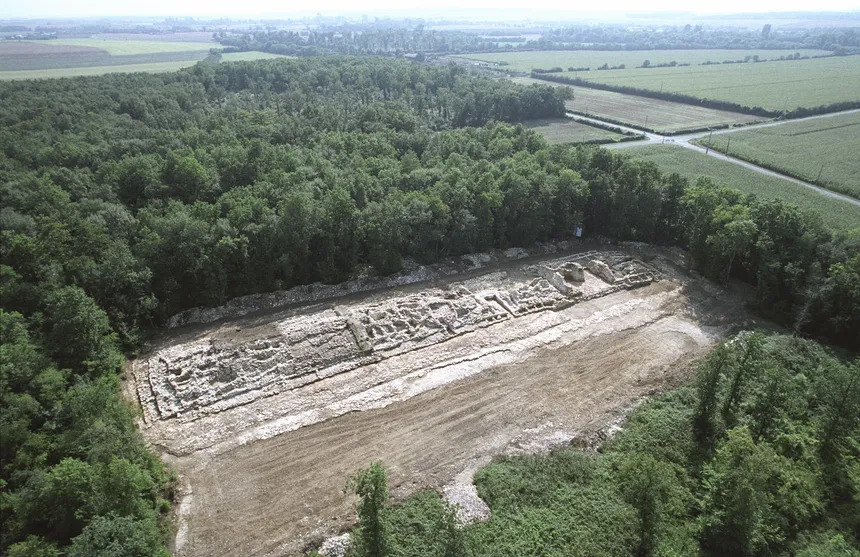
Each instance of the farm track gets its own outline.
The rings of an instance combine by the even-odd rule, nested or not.
[[[824,195],[860,206],[860,200],[821,187],[810,183],[757,165],[692,143],[693,140],[705,138],[710,134],[721,135],[737,132],[783,125],[787,124],[860,113],[860,108],[846,111],[836,112],[796,119],[778,121],[681,135],[669,136],[629,128],[595,118],[568,113],[568,117],[580,122],[604,125],[611,125],[623,130],[646,135],[646,140],[613,144],[603,147],[609,149],[619,149],[636,146],[649,145],[657,145],[678,146],[690,149],[712,157],[739,165],[764,175],[780,178],[806,187]]]

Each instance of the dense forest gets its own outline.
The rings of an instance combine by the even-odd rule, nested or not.
[[[285,30],[275,31],[258,31],[251,33],[238,33],[218,32],[213,37],[226,47],[241,51],[258,50],[271,53],[301,56],[336,54],[356,55],[360,54],[439,53],[474,52],[497,50],[500,39],[495,38],[488,39],[476,34],[459,31],[434,31],[421,28],[409,29],[396,27],[354,30],[336,27],[319,29],[303,33]]]
[[[834,237],[816,216],[775,200],[765,202],[703,180],[692,185],[653,166],[591,147],[551,146],[516,122],[563,114],[565,98],[559,87],[519,85],[472,76],[463,67],[430,67],[395,59],[306,58],[248,63],[202,64],[173,74],[140,74],[0,83],[0,322],[2,379],[0,383],[0,489],[0,551],[13,555],[160,555],[168,532],[173,477],[143,446],[134,425],[134,411],[119,398],[118,371],[146,334],[171,314],[196,305],[217,304],[235,296],[316,281],[335,282],[359,274],[397,271],[406,256],[425,263],[450,255],[571,237],[575,223],[584,223],[587,235],[681,246],[690,250],[697,270],[718,281],[738,278],[757,286],[757,309],[802,334],[856,349],[860,344],[860,231]],[[820,505],[838,500],[819,492]]]
[[[552,49],[587,44],[589,49],[619,49],[628,50],[651,49],[791,49],[810,48],[828,50],[844,54],[860,50],[860,31],[856,28],[836,29],[832,28],[804,29],[766,25],[761,30],[695,25],[655,27],[608,26],[576,26],[554,29],[528,46],[537,49]]]
[[[435,491],[421,492],[395,507],[386,506],[386,477],[381,462],[359,472],[349,487],[360,496],[360,526],[351,536],[355,556],[438,557],[576,556],[589,557],[658,556],[736,556],[860,557],[860,365],[843,363],[815,343],[786,336],[769,336],[746,332],[715,349],[699,369],[694,383],[650,400],[631,415],[624,429],[594,452],[570,448],[558,449],[549,454],[499,458],[474,476],[479,495],[491,506],[490,520],[457,528],[454,512]]]
[[[601,50],[700,49],[799,49],[810,48],[828,50],[840,55],[860,52],[860,33],[857,28],[835,29],[772,29],[767,25],[761,32],[744,29],[695,26],[635,27],[616,25],[574,26],[550,30],[534,41],[521,37],[492,36],[460,31],[426,30],[423,25],[405,26],[389,25],[357,25],[325,26],[303,33],[286,30],[271,30],[240,33],[218,31],[213,37],[230,50],[246,51],[258,50],[280,54],[303,56],[334,54],[393,54],[416,53],[450,54],[502,50]]]

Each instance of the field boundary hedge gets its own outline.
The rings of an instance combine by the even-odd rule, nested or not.
[[[534,73],[530,74],[533,79],[578,86],[675,102],[708,108],[748,114],[765,117],[777,117],[781,116],[787,119],[793,119],[822,114],[860,108],[860,101],[847,101],[807,108],[801,107],[786,112],[770,110],[760,107],[750,107],[736,103],[711,99],[706,99],[678,93],[653,91],[653,90],[627,86],[612,85],[585,80],[581,78]]]

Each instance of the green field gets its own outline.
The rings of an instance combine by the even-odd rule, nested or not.
[[[770,168],[829,189],[860,198],[860,113],[808,120],[714,136],[711,144],[714,149],[725,153],[728,146],[730,155]]]
[[[546,119],[523,122],[524,126],[541,134],[551,144],[557,144],[591,142],[615,142],[625,137],[624,135],[581,123],[565,118],[556,118],[554,119]]]
[[[250,51],[246,52],[238,52],[222,54],[222,62],[249,61],[274,59],[279,58],[294,58],[293,56],[289,56],[269,53],[256,51]]]
[[[181,60],[181,61],[141,63],[135,64],[93,66],[83,67],[57,68],[32,70],[0,71],[0,80],[44,79],[83,76],[103,75],[109,73],[122,73],[139,72],[154,73],[175,71],[192,66],[197,63],[199,59]],[[285,58],[284,56],[260,52],[242,52],[238,53],[230,53],[222,55],[222,62],[245,61],[251,61],[260,59]]]
[[[711,177],[716,183],[724,184],[748,193],[752,193],[763,199],[777,198],[797,205],[802,209],[820,212],[825,224],[834,231],[842,231],[860,227],[860,206],[818,193],[808,188],[786,180],[760,174],[754,171],[729,162],[716,159],[686,148],[674,146],[650,145],[624,149],[623,152],[637,158],[652,161],[665,172],[676,172],[692,181],[701,176]]]
[[[800,107],[813,107],[840,102],[860,100],[860,55],[819,59],[752,64],[697,66],[644,70],[640,69],[579,72],[578,76],[587,80],[605,84],[679,93],[696,97],[731,102],[750,107],[758,106],[775,111],[785,109],[790,110]]]
[[[620,51],[593,50],[571,51],[534,51],[464,55],[460,57],[496,63],[507,62],[505,69],[530,73],[534,69],[549,69],[555,67],[561,67],[566,71],[568,67],[589,67],[593,70],[606,63],[613,67],[623,64],[628,68],[634,68],[642,64],[647,59],[653,65],[674,62],[697,65],[707,61],[721,62],[725,60],[737,60],[745,57],[758,55],[761,59],[771,59],[800,52],[801,56],[827,55],[829,51],[808,49],[804,50],[765,50],[761,49],[739,50],[717,49],[698,49],[694,50],[650,50]],[[654,72],[659,68],[652,68],[643,71]],[[587,72],[579,72],[578,75],[584,76]]]
[[[122,55],[149,54],[173,52],[208,51],[208,49],[222,47],[218,42],[163,41],[145,40],[130,40],[85,38],[83,39],[55,39],[47,41],[25,41],[37,44],[64,46],[93,47],[103,50],[114,56]]]
[[[642,69],[629,67],[622,70],[595,70],[595,64],[609,55],[606,51],[573,51],[565,54],[568,58],[562,57],[558,51],[503,53],[474,56],[487,61],[512,61],[509,68],[528,72],[531,67],[576,66],[589,66],[593,70],[585,72],[564,72],[556,75],[575,77],[603,84],[678,93],[695,97],[731,102],[750,107],[759,106],[773,111],[790,110],[800,107],[813,107],[848,101],[860,101],[860,56],[831,57],[820,59],[754,63]],[[700,57],[715,57],[717,52],[736,52],[738,56],[757,51],[636,51],[616,53],[618,64],[632,56],[640,65],[643,54],[649,54],[653,65],[669,53],[697,52]],[[801,51],[801,55],[815,51]]]
[[[718,126],[743,124],[761,120],[760,117],[680,103],[624,94],[578,86],[570,86],[575,97],[565,104],[569,110],[600,118],[613,120],[637,127],[652,130],[658,133],[675,133],[680,131]],[[523,84],[546,84],[551,83],[527,77],[513,77],[513,81]]]

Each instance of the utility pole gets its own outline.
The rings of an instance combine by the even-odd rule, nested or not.
[[[708,142],[706,149],[706,155],[708,154],[710,149],[711,144],[712,132],[713,134],[712,130],[709,135]]]
[[[726,150],[726,155],[730,154],[729,153],[731,137],[729,134]]]
[[[815,181],[817,182],[819,181],[823,170],[824,164],[822,164],[817,177]]]

